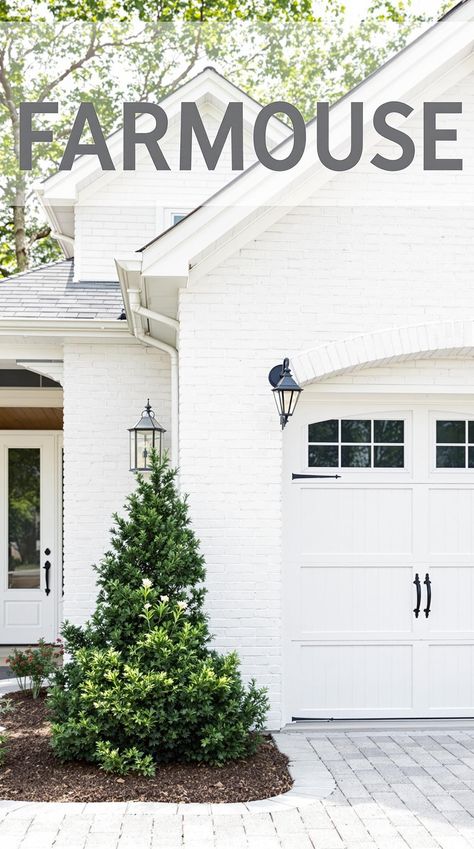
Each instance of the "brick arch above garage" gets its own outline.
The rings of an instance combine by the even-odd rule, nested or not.
[[[303,351],[291,358],[291,366],[296,377],[302,385],[314,382],[320,382],[331,377],[369,367],[419,359],[459,357],[464,358],[474,358],[474,318],[464,320],[440,322],[391,328],[380,331],[354,336]]]

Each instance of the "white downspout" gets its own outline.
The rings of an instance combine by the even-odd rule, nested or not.
[[[174,346],[156,339],[149,334],[144,333],[139,316],[170,325],[176,329],[180,326],[176,320],[142,307],[140,300],[140,294],[138,290],[128,289],[128,296],[132,316],[133,328],[135,337],[144,344],[152,346],[167,353],[170,358],[171,378],[171,466],[178,467],[179,425],[179,388],[178,351]]]

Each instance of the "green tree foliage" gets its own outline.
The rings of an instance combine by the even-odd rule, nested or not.
[[[99,591],[95,613],[83,629],[67,623],[63,629],[66,650],[72,659],[59,671],[49,701],[53,720],[52,731],[53,749],[61,759],[85,759],[113,772],[153,774],[156,764],[170,760],[197,761],[219,764],[254,752],[267,710],[267,695],[252,682],[246,687],[240,677],[237,654],[222,655],[211,649],[207,620],[203,611],[205,568],[198,542],[190,525],[186,500],[180,497],[174,485],[175,471],[154,456],[149,481],[139,474],[137,490],[128,498],[124,517],[115,516],[111,548],[97,568]]]
[[[4,276],[58,257],[59,251],[33,192],[33,183],[55,171],[80,101],[93,101],[105,132],[114,130],[120,122],[121,104],[124,100],[159,101],[188,79],[203,63],[213,63],[246,91],[263,102],[283,98],[295,104],[307,118],[313,117],[318,100],[337,100],[397,50],[425,23],[425,17],[411,13],[411,0],[372,0],[363,19],[348,25],[345,6],[338,0],[208,0],[204,3],[144,0],[53,0],[49,3],[0,0],[0,67],[0,275]],[[55,137],[53,145],[36,145],[33,172],[18,171],[19,103],[54,99],[60,102],[60,114],[54,118]],[[51,127],[51,117],[35,120],[35,127]]]

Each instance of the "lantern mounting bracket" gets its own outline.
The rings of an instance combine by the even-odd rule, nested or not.
[[[272,387],[276,387],[282,376],[284,368],[284,363],[275,366],[269,371],[268,379]]]

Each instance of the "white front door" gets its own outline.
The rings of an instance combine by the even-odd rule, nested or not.
[[[451,407],[438,403],[391,403],[387,408],[373,402],[314,401],[309,394],[288,430],[285,468],[286,486],[285,534],[286,660],[286,702],[289,717],[385,717],[474,716],[474,406],[468,403]],[[291,477],[295,475],[341,475],[335,477]]]
[[[0,431],[0,644],[6,645],[35,643],[41,638],[53,642],[58,636],[58,605],[61,589],[61,544],[59,523],[60,487],[59,461],[60,437],[57,433]]]

